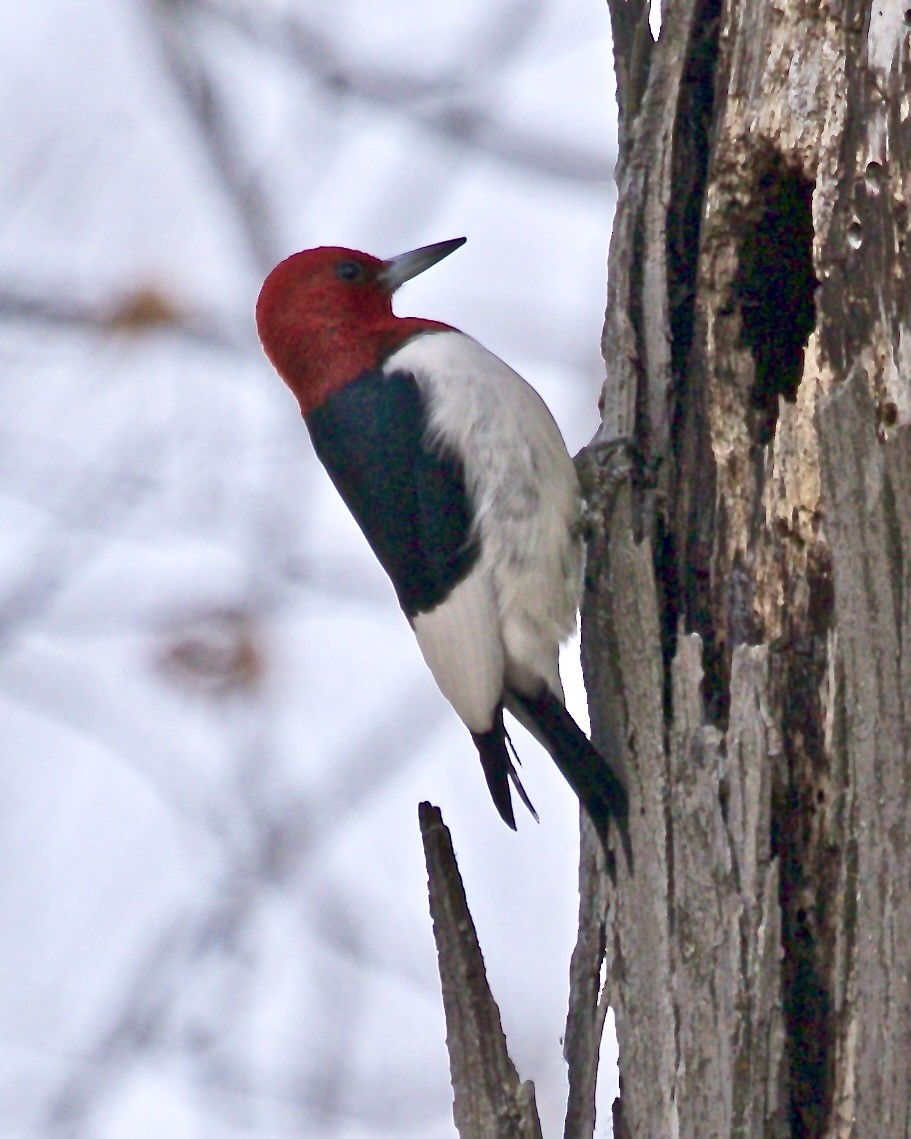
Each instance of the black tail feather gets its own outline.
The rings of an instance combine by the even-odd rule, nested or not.
[[[527,809],[536,822],[540,822],[538,814],[520,780],[515,765],[521,766],[521,761],[511,738],[504,728],[504,733],[511,757],[514,762],[510,764],[509,775],[518,794]],[[499,714],[502,720],[502,707]]]
[[[538,816],[520,780],[512,758],[518,758],[506,732],[503,720],[503,710],[501,705],[497,710],[493,727],[489,732],[471,734],[478,750],[488,787],[495,806],[502,819],[511,829],[517,830],[509,785],[510,779],[524,804],[537,822]]]
[[[628,866],[632,871],[633,861],[628,822],[629,806],[626,788],[615,770],[595,748],[558,699],[548,688],[532,698],[515,691],[509,693],[508,704],[534,731],[551,755],[558,768],[582,804],[593,824],[609,857],[607,842],[610,819],[615,821]]]

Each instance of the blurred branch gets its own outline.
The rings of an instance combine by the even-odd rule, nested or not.
[[[454,1101],[453,1117],[461,1139],[542,1139],[534,1097],[534,1085],[529,1081],[522,1083],[509,1056],[497,1006],[489,988],[483,958],[452,847],[450,832],[443,822],[440,810],[425,801],[419,805],[419,817],[429,881],[429,898],[440,971]]]
[[[564,144],[561,139],[498,122],[489,109],[497,100],[479,98],[478,89],[487,73],[483,61],[473,57],[470,76],[454,73],[429,80],[397,70],[380,69],[341,55],[330,37],[296,17],[248,9],[219,0],[198,0],[195,7],[221,20],[256,43],[300,68],[336,99],[351,97],[391,110],[411,120],[416,125],[457,144],[533,172],[575,182],[607,182],[613,177],[613,162],[599,149],[587,149]],[[526,36],[501,37],[496,50],[515,49]],[[157,0],[161,3],[188,3],[192,0]],[[527,34],[532,22],[522,27]]]
[[[112,1013],[81,1057],[76,1057],[52,1094],[36,1133],[59,1139],[85,1134],[92,1115],[143,1055],[178,1049],[195,1052],[211,1088],[248,1097],[260,1094],[255,1063],[244,1051],[238,1057],[227,1043],[243,1013],[258,965],[249,952],[265,888],[284,887],[290,896],[304,897],[316,866],[325,856],[326,846],[353,815],[363,810],[365,800],[386,786],[393,763],[381,747],[393,738],[400,765],[419,750],[422,734],[431,731],[436,721],[406,694],[397,708],[398,727],[411,744],[405,749],[396,733],[371,728],[357,738],[351,753],[370,759],[356,772],[340,761],[336,795],[286,799],[277,811],[275,795],[264,804],[262,795],[248,785],[235,801],[244,804],[250,816],[245,825],[212,816],[211,821],[219,827],[219,869],[186,904],[175,907],[161,923],[159,936],[149,943],[121,991],[111,994]],[[326,1003],[321,1040],[343,1031],[347,1039],[332,1054],[349,1058],[360,1004],[351,1000],[340,1018],[338,998]],[[339,1106],[326,1102],[325,1064],[319,1079],[307,1078],[307,1097],[320,1102],[323,1110]],[[303,1097],[301,1083],[290,1081],[285,1089],[277,1075],[273,1083],[292,1100]],[[515,1139],[541,1139],[538,1133],[521,1131]],[[332,938],[334,930],[317,925],[316,934]],[[268,757],[259,755],[259,771],[269,771]],[[524,1104],[529,1093],[519,1089],[519,1102]]]
[[[240,160],[237,148],[237,132],[223,107],[217,84],[211,80],[196,45],[190,23],[195,5],[191,0],[149,0],[153,26],[158,36],[163,56],[179,96],[196,126],[210,160],[219,176],[221,188],[233,205],[247,243],[257,266],[264,271],[271,267],[277,256],[273,228],[264,190],[260,181]]]
[[[4,652],[18,633],[30,625],[51,606],[61,591],[70,585],[77,572],[91,561],[148,493],[154,481],[148,477],[131,475],[128,463],[108,460],[97,470],[90,470],[78,479],[62,480],[60,499],[56,506],[58,521],[49,524],[41,540],[35,544],[27,573],[0,597],[0,655]]]
[[[99,334],[119,334],[129,336],[166,332],[211,347],[234,351],[241,347],[241,342],[233,338],[211,318],[202,318],[185,313],[174,299],[154,286],[142,285],[127,291],[107,304],[88,305],[42,292],[32,294],[0,284],[0,321],[13,322],[18,321]]]
[[[432,80],[391,70],[385,71],[366,68],[345,47],[341,53],[336,46],[341,40],[325,33],[316,21],[304,22],[299,13],[292,15],[268,11],[263,5],[238,3],[231,0],[185,0],[196,8],[229,24],[247,37],[274,47],[285,43],[296,62],[304,64],[307,72],[331,88],[350,91],[354,72],[364,76],[356,88],[368,98],[383,102],[390,98],[398,100],[448,98],[467,89],[475,90],[493,73],[501,72],[525,47],[547,9],[545,0],[528,0],[523,4],[492,5],[488,10],[478,12],[479,22],[485,19],[489,22],[474,28],[469,67],[464,64],[465,54],[459,54],[456,66],[446,69],[436,67]]]

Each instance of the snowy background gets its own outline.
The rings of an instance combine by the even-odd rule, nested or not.
[[[560,1135],[566,1088],[561,1046],[576,909],[577,806],[543,752],[525,738],[523,779],[542,819],[509,833],[490,804],[473,744],[430,680],[388,584],[313,456],[295,405],[257,346],[251,311],[264,274],[287,253],[316,244],[346,244],[383,257],[464,233],[469,244],[398,294],[396,311],[438,318],[471,333],[524,374],[548,400],[574,453],[594,434],[616,140],[608,14],[603,0],[267,0],[39,0],[6,5],[1,20],[0,237],[0,865],[0,1135],[97,1139],[269,1139],[280,1136],[441,1139],[453,1136],[442,1012],[417,819],[420,798],[439,804],[451,829],[513,1057],[522,1077],[535,1080],[547,1136]],[[572,652],[565,662],[572,708],[585,715]],[[601,1102],[616,1094],[611,1042],[606,1046]]]

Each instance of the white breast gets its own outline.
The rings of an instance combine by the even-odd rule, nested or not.
[[[580,497],[575,471],[555,421],[539,395],[517,373],[471,338],[454,331],[422,334],[407,343],[387,360],[383,370],[411,372],[428,404],[431,440],[438,440],[463,458],[467,486],[481,547],[478,567],[493,591],[508,682],[523,689],[541,678],[562,696],[557,665],[558,647],[574,628],[581,581],[581,543],[578,536]]]

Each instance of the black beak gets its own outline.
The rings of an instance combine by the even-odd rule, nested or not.
[[[405,283],[434,265],[467,242],[465,237],[440,242],[407,252],[385,261],[377,276],[379,283],[392,293]]]

